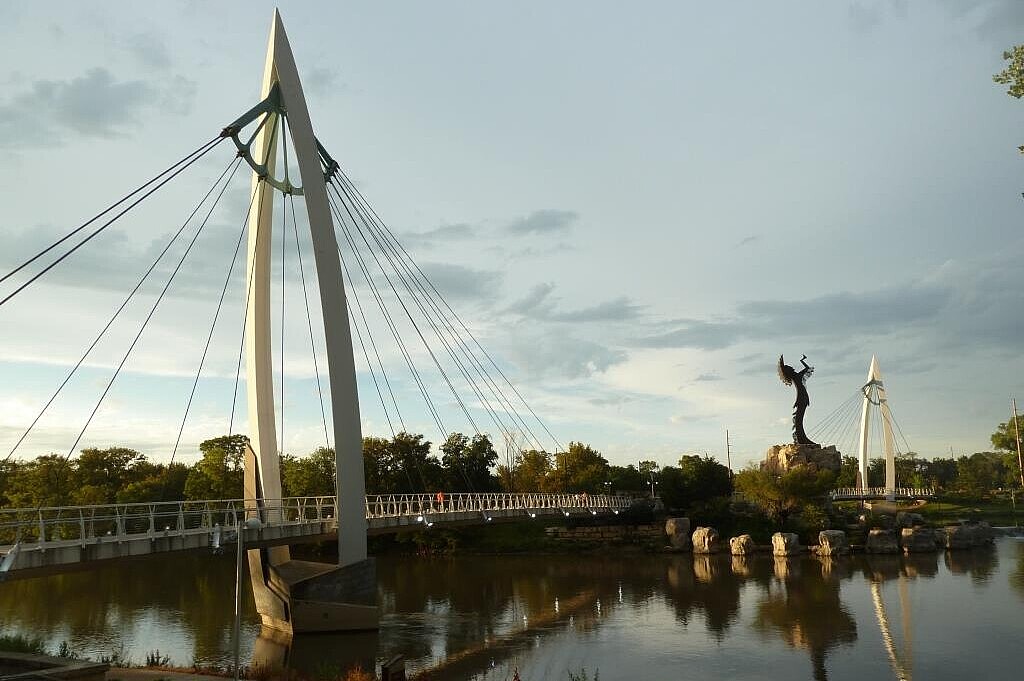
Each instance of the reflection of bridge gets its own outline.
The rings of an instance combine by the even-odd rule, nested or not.
[[[216,548],[237,541],[237,521],[243,520],[243,545],[253,548],[321,541],[337,536],[337,509],[334,497],[295,497],[277,501],[251,500],[193,501],[0,510],[0,542],[16,536],[16,545],[0,546],[0,554],[11,558],[0,563],[0,573],[29,577],[41,571],[55,571],[94,561],[204,548]],[[617,513],[630,505],[627,497],[602,495],[506,493],[454,494],[439,495],[423,494],[367,495],[365,507],[368,534],[380,534],[445,525],[481,524],[506,519],[546,516],[596,515],[600,513]],[[261,510],[266,521],[260,522],[251,516]]]
[[[888,489],[884,487],[874,487],[872,488],[838,488],[830,492],[830,497],[833,501],[887,499],[892,500],[912,500],[928,498],[933,496],[933,490],[929,488],[902,488]]]

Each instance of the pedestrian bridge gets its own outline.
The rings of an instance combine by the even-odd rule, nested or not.
[[[911,500],[929,498],[933,496],[934,492],[932,488],[895,488],[876,487],[872,488],[839,488],[830,492],[830,498],[834,501],[892,499]]]
[[[224,545],[236,543],[240,523],[244,546],[253,548],[321,541],[338,538],[336,497],[330,496],[284,498],[280,500],[212,500],[16,509],[0,509],[0,577],[27,577],[46,572],[57,572],[97,561],[198,549],[218,550]],[[631,505],[630,497],[610,495],[517,493],[443,493],[423,494],[367,495],[364,503],[369,536],[430,527],[480,524],[516,518],[536,518],[540,516],[583,517],[618,513]]]

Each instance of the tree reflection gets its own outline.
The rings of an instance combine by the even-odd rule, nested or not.
[[[0,608],[4,621],[56,643],[65,639],[72,643],[89,640],[125,641],[132,631],[155,622],[172,622],[175,629],[184,630],[194,646],[184,659],[173,659],[175,664],[225,662],[234,610],[230,606],[235,577],[232,557],[196,553],[167,560],[150,557],[113,562],[90,570],[0,583]],[[253,628],[258,622],[249,592],[244,589],[243,623]],[[160,641],[150,633],[155,649]],[[98,651],[108,655],[111,650]]]
[[[677,619],[685,625],[689,624],[694,612],[703,613],[708,632],[721,642],[728,629],[737,618],[740,604],[740,591],[744,578],[733,570],[732,557],[725,555],[698,555],[681,556],[669,563],[667,570],[667,588],[664,595],[666,602],[673,607]]]
[[[984,584],[990,580],[998,565],[998,558],[997,551],[992,547],[979,547],[967,550],[950,550],[945,553],[945,563],[948,570],[953,574],[957,575],[964,574],[969,575],[972,581],[977,584]]]
[[[1018,541],[1015,546],[1016,550],[1017,563],[1015,569],[1009,576],[1011,586],[1024,598],[1024,541]]]
[[[753,625],[765,635],[776,634],[789,646],[809,650],[815,679],[827,679],[825,660],[829,650],[843,644],[852,644],[857,638],[857,624],[840,600],[840,585],[831,565],[820,565],[821,569],[809,569],[812,564],[802,565],[800,559],[780,559],[784,564],[780,566],[776,560],[775,570],[783,589],[771,589],[758,605]]]

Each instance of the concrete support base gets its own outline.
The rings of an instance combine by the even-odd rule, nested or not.
[[[253,585],[257,609],[264,627],[285,633],[330,632],[376,630],[379,625],[379,609],[376,603],[376,580],[375,561],[371,558],[349,566],[341,566],[293,559],[272,567],[261,560],[260,572],[253,572]],[[250,569],[253,564],[253,550],[250,554]]]

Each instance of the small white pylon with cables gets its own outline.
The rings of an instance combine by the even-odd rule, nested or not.
[[[859,458],[858,489],[862,492],[866,492],[868,488],[867,482],[869,461],[868,456],[868,448],[872,415],[872,410],[877,408],[880,416],[885,462],[885,492],[887,500],[892,501],[895,497],[896,486],[895,475],[895,440],[892,426],[893,422],[879,365],[876,357],[872,356],[867,382],[861,389],[863,400],[858,454]]]

